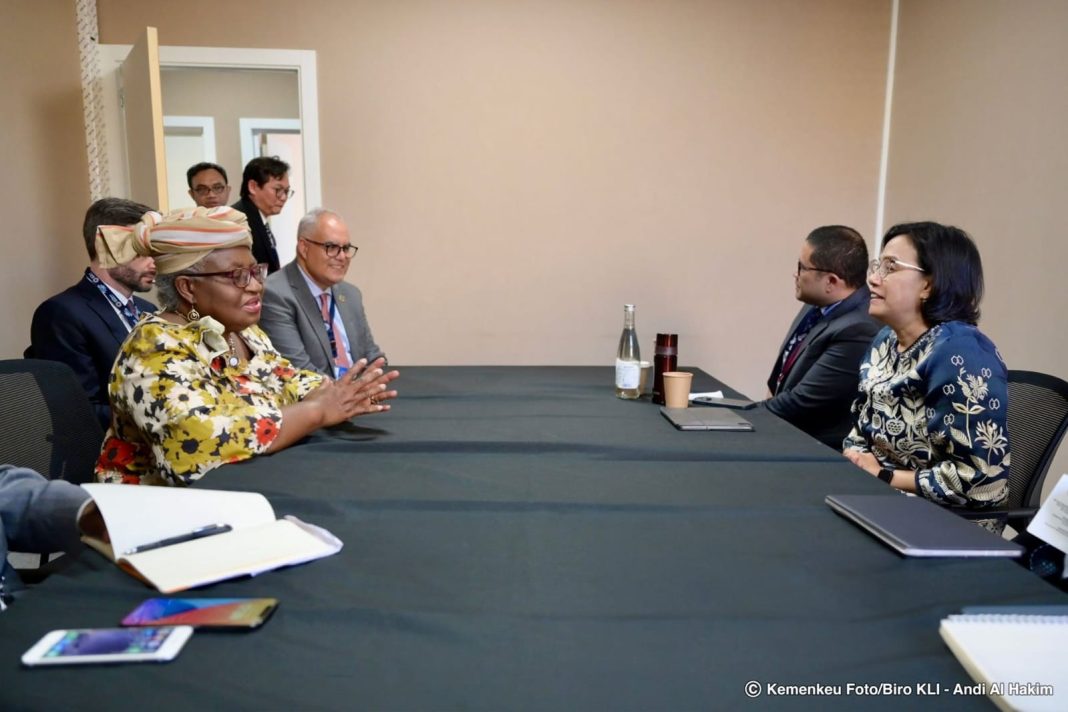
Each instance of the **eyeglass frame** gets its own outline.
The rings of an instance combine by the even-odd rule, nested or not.
[[[193,193],[200,197],[205,197],[209,195],[222,195],[229,186],[225,184],[216,184],[211,186],[201,185],[192,188]]]
[[[885,278],[902,268],[926,274],[928,271],[921,267],[901,260],[895,257],[887,256],[869,262],[867,271],[868,277],[878,276],[880,280]]]
[[[300,239],[323,248],[328,257],[338,257],[343,251],[348,259],[352,259],[358,251],[359,247],[350,243],[349,245],[342,245],[330,242],[321,242],[305,237],[301,237]]]
[[[229,277],[234,286],[240,289],[246,289],[254,276],[262,286],[265,282],[269,267],[268,263],[258,263],[250,267],[240,267],[225,271],[211,272],[207,273],[201,272],[179,272],[174,276],[201,277],[225,276]],[[247,275],[247,279],[242,283],[238,282],[241,274]]]
[[[834,271],[820,268],[812,267],[805,266],[799,259],[797,262],[797,271],[795,272],[795,276],[799,277],[802,272],[809,271],[820,272],[832,274],[835,274]]]
[[[295,189],[291,187],[275,186],[272,190],[277,198],[287,200],[291,198],[295,195],[296,191]]]

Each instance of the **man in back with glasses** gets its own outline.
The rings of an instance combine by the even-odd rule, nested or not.
[[[198,207],[211,208],[227,205],[230,194],[230,188],[226,171],[222,166],[209,162],[201,162],[190,167],[187,172],[187,183],[189,187],[189,195]]]
[[[241,199],[230,207],[245,213],[253,240],[252,251],[257,263],[267,263],[269,274],[281,269],[275,239],[268,222],[269,218],[280,213],[294,192],[290,187],[288,175],[289,164],[276,157],[260,157],[252,159],[245,167],[242,178]]]
[[[300,220],[297,231],[296,259],[266,280],[260,325],[268,334],[276,349],[297,367],[318,372],[337,379],[358,359],[365,358],[369,363],[384,355],[374,340],[364,311],[361,290],[344,280],[357,247],[352,244],[346,223],[336,212],[320,208],[311,211]]]
[[[860,364],[871,342],[881,325],[867,314],[871,296],[866,285],[868,253],[864,239],[855,229],[834,224],[814,229],[802,244],[794,277],[796,298],[805,304],[795,319],[777,353],[775,364],[767,382],[769,395],[765,403],[767,409],[838,451],[852,426],[851,405],[857,394]]]

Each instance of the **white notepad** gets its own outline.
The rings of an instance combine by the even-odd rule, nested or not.
[[[943,639],[968,673],[1000,709],[1007,710],[1063,712],[1068,709],[1068,616],[978,614],[974,615],[952,615],[942,620],[939,631]]]

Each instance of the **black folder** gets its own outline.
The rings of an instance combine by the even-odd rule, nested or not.
[[[673,408],[661,407],[660,411],[662,415],[675,425],[678,430],[685,430],[753,431],[753,425],[747,420],[730,409],[710,408]]]
[[[894,492],[886,494],[866,495],[828,495],[824,500],[837,513],[850,520],[905,556],[918,557],[1020,557],[1024,551],[1022,547],[971,522],[926,499]]]

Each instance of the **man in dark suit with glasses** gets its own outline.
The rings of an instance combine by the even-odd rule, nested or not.
[[[768,380],[769,397],[765,402],[767,409],[838,451],[852,425],[851,406],[857,390],[860,364],[871,342],[881,325],[868,315],[870,296],[866,283],[868,252],[862,236],[854,229],[843,226],[824,226],[812,231],[802,245],[795,274],[795,297],[806,305],[795,319],[781,347]]]
[[[252,250],[256,263],[267,263],[269,274],[278,271],[280,267],[276,241],[268,222],[269,218],[280,213],[295,192],[290,186],[288,176],[289,164],[276,157],[258,157],[249,161],[243,172],[241,190],[241,199],[230,207],[245,213],[253,242]]]
[[[230,194],[230,188],[226,171],[223,167],[217,164],[208,162],[200,162],[189,168],[187,172],[187,183],[189,187],[189,195],[198,207],[211,208],[227,205]]]

